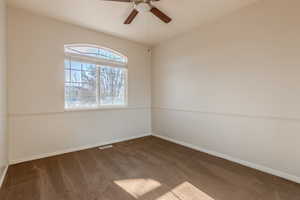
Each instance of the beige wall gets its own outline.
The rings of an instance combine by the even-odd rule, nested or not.
[[[10,161],[16,162],[54,153],[61,152],[127,138],[143,135],[151,132],[150,115],[150,56],[146,47],[136,43],[92,31],[33,14],[14,8],[8,8],[8,36],[9,88],[9,122],[10,144]],[[78,112],[64,112],[64,45],[72,43],[91,43],[111,48],[129,56],[129,107],[124,109],[116,109]]]
[[[1,177],[4,170],[7,164],[7,142],[8,144],[7,135],[7,102],[6,75],[7,77],[6,70],[6,9],[5,0],[0,0],[0,180],[1,182]]]
[[[154,133],[203,149],[260,167],[283,176],[287,176],[300,182],[300,160],[296,159],[300,154],[300,105],[300,84],[299,80],[300,68],[299,54],[300,50],[300,14],[299,10],[300,4],[299,0],[264,0],[249,7],[242,9],[211,24],[207,24],[199,29],[164,43],[155,48],[153,54],[153,114],[152,119]]]

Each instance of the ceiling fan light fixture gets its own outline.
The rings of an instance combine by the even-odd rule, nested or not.
[[[147,12],[149,12],[151,9],[151,7],[149,3],[142,2],[137,4],[136,3],[135,8],[136,10],[142,13]]]

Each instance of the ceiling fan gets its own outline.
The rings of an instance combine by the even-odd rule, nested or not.
[[[125,24],[130,24],[135,18],[138,14],[140,12],[147,12],[149,11],[161,20],[166,23],[168,23],[172,21],[172,19],[157,8],[152,5],[152,2],[156,2],[161,0],[104,0],[106,1],[125,2],[132,3],[134,7],[133,10],[127,18],[124,23]]]

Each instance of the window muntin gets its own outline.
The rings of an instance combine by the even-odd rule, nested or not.
[[[65,61],[65,109],[84,109],[97,108],[103,106],[123,106],[127,104],[127,68],[123,66],[118,67],[115,65],[111,65],[110,62],[100,64],[93,59],[89,59],[89,56],[78,58],[72,56],[66,52]],[[127,58],[125,56],[123,59],[127,62]]]

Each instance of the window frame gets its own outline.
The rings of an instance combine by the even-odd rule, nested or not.
[[[96,91],[97,95],[97,105],[92,107],[79,106],[77,107],[66,107],[66,101],[65,88],[66,80],[64,75],[64,110],[67,111],[87,111],[91,110],[114,109],[123,109],[128,107],[128,57],[121,53],[117,51],[113,50],[109,48],[91,44],[70,44],[64,46],[64,74],[65,72],[65,60],[69,60],[70,63],[72,59],[78,62],[88,63],[91,64],[95,64],[97,69],[97,82],[99,82],[100,78],[100,68],[101,66],[105,67],[120,68],[124,70],[125,76],[125,83],[124,100],[124,104],[101,105],[99,101],[98,101],[100,97],[100,89]],[[125,62],[119,62],[106,59],[102,58],[99,58],[91,56],[83,55],[67,52],[66,51],[67,46],[68,47],[86,47],[97,48],[109,51],[125,58]],[[100,85],[97,85],[97,88],[100,87]]]

